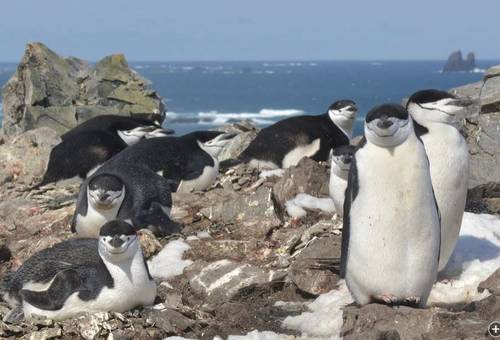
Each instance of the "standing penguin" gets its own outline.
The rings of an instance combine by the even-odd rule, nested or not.
[[[78,176],[83,179],[87,177],[107,160],[127,147],[136,143],[143,138],[166,136],[174,131],[162,129],[159,125],[149,120],[113,115],[104,115],[95,117],[84,122],[61,136],[62,141],[51,150],[46,171],[41,181],[34,188],[42,186],[53,182]]]
[[[27,320],[35,315],[57,320],[65,319],[84,312],[124,312],[139,306],[153,304],[156,294],[156,285],[149,272],[135,229],[124,221],[112,221],[105,224],[101,229],[98,240],[88,238],[67,240],[34,254],[14,273],[7,278],[3,297],[13,309],[6,317],[6,319],[22,313]]]
[[[223,147],[233,138],[235,134],[227,134],[216,131],[198,131],[179,137],[162,137],[143,140],[135,145],[128,148],[112,158],[100,169],[104,171],[110,167],[127,164],[139,164],[144,166],[168,179],[171,184],[172,191],[188,192],[207,189],[216,179],[219,173],[219,162],[217,158]]]
[[[419,91],[413,94],[408,101],[407,109],[417,124],[416,130],[424,145],[429,159],[431,177],[437,202],[441,216],[441,245],[439,266],[438,270],[443,270],[452,254],[459,236],[464,211],[468,186],[469,164],[469,155],[467,143],[455,125],[458,120],[457,115],[463,112],[465,108],[473,103],[467,99],[459,99],[446,92],[432,89]]]
[[[351,145],[343,145],[332,150],[332,154],[329,185],[329,193],[334,203],[335,208],[337,215],[343,215],[343,208],[345,195],[345,191],[347,187],[348,176],[355,147]]]
[[[345,198],[341,258],[341,276],[345,277],[347,285],[357,303],[361,305],[376,301],[392,304],[404,304],[424,306],[437,275],[440,240],[440,224],[430,176],[429,165],[423,144],[415,134],[412,120],[405,108],[398,105],[387,104],[372,109],[365,118],[365,138],[354,155],[351,166]]]
[[[75,210],[70,229],[81,237],[98,237],[100,228],[108,221],[117,219],[129,221],[136,229],[150,228],[156,236],[164,236],[170,234],[174,231],[175,225],[169,218],[172,205],[170,186],[167,180],[144,166],[129,164],[118,165],[113,167],[108,167],[105,171],[100,169],[82,183],[78,197]]]
[[[262,129],[255,138],[236,160],[225,161],[221,165],[225,167],[235,165],[239,163],[247,163],[254,168],[267,169],[287,168],[296,165],[303,157],[310,157],[317,161],[326,161],[332,148],[342,145],[348,145],[351,137],[357,111],[355,103],[350,100],[341,100],[332,104],[324,114],[313,116],[300,116],[284,119],[272,125]]]

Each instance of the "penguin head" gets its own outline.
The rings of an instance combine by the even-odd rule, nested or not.
[[[472,100],[465,98],[457,98],[453,95],[447,92],[433,89],[429,89],[416,92],[410,97],[407,103],[407,109],[417,123],[425,126],[427,122],[432,122],[452,124],[458,120],[460,114],[464,112],[466,107],[472,105]]]
[[[154,129],[154,130],[146,132],[145,136],[143,137],[147,139],[151,138],[166,137],[175,133],[175,131],[171,129],[157,128]]]
[[[125,221],[114,220],[106,223],[100,229],[98,245],[99,253],[105,260],[115,263],[132,258],[140,248],[140,247],[136,231],[134,227]]]
[[[328,109],[328,114],[330,118],[334,123],[338,124],[347,121],[353,121],[355,120],[358,109],[355,103],[351,100],[340,100],[333,103]]]
[[[413,124],[407,110],[400,105],[394,104],[383,104],[385,105],[378,106],[369,111],[365,118],[364,131],[365,136],[368,142],[370,142],[378,146],[387,148],[397,146],[405,141],[413,129]]]
[[[199,140],[197,140],[198,143],[200,147],[201,148],[212,156],[212,157],[217,158],[217,157],[222,150],[224,146],[228,144],[236,135],[236,133],[224,133],[219,135],[214,138],[207,141],[203,143]]]
[[[348,172],[350,168],[351,163],[355,148],[354,146],[350,145],[343,145],[333,149],[332,152],[331,167],[333,172],[337,174],[341,172]]]
[[[89,204],[97,210],[108,210],[121,205],[125,196],[125,184],[117,177],[110,174],[103,173],[95,176],[90,179],[87,186],[87,192]]]

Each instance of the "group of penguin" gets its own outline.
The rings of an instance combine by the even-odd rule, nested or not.
[[[261,169],[275,169],[293,166],[306,156],[321,162],[331,158],[330,193],[337,213],[343,216],[343,228],[340,273],[357,303],[381,302],[391,304],[425,305],[438,271],[445,267],[457,241],[465,205],[468,171],[468,147],[454,124],[462,110],[472,102],[439,90],[422,90],[412,95],[405,106],[385,104],[369,110],[364,123],[364,136],[356,146],[351,145],[353,128],[358,108],[352,100],[341,100],[332,104],[324,114],[313,116],[298,116],[285,119],[261,130],[238,158],[219,162],[218,154],[235,135],[216,131],[198,131],[179,137],[168,136],[173,132],[162,128],[157,123],[129,117],[97,116],[62,136],[62,142],[52,150],[46,172],[38,187],[74,176],[83,177],[71,226],[79,238],[71,239],[36,253],[16,271],[6,276],[1,288],[4,300],[13,307],[6,320],[36,315],[61,320],[82,312],[112,311],[123,312],[138,306],[154,304],[156,287],[143,256],[137,234],[137,229],[150,228],[158,237],[172,233],[170,210],[172,206],[171,191],[207,190],[216,179],[220,169],[242,163]]]

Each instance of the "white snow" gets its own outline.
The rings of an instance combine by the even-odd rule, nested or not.
[[[170,242],[155,256],[150,260],[148,262],[150,273],[154,278],[165,280],[176,276],[182,274],[184,268],[192,264],[192,260],[183,260],[182,257],[184,252],[190,248],[190,246],[182,240],[175,240]]]
[[[353,301],[344,280],[340,280],[336,289],[321,295],[308,306],[309,311],[303,313],[297,316],[289,316],[283,322],[283,327],[288,329],[300,331],[305,338],[317,338],[340,339],[340,332],[343,320],[342,315],[343,315],[342,308]]]
[[[279,169],[268,170],[264,170],[260,172],[259,177],[262,178],[266,178],[274,176],[281,177],[282,177],[284,173],[284,169],[279,168]]]
[[[463,219],[459,239],[454,252],[447,266],[439,276],[451,279],[450,283],[443,283],[439,282],[435,284],[430,296],[428,304],[440,304],[462,302],[469,302],[479,300],[489,295],[488,292],[478,293],[477,288],[480,282],[485,280],[500,267],[500,218],[492,215],[484,214],[475,214],[465,212]]]
[[[283,340],[296,339],[296,337],[288,335],[279,334],[269,331],[264,331],[262,332],[255,330],[251,332],[250,332],[245,335],[230,335],[227,340]]]
[[[300,218],[306,215],[307,213],[305,209],[311,210],[315,209],[317,210],[321,210],[328,213],[334,213],[335,211],[333,200],[330,197],[326,198],[318,198],[305,193],[299,193],[296,197],[291,200],[287,201],[285,204],[287,212],[290,216],[296,218]]]

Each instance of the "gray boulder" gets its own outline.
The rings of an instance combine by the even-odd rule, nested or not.
[[[151,118],[160,122],[164,120],[165,109],[162,99],[148,87],[149,83],[128,67],[125,57],[120,54],[109,56],[98,62],[94,67],[82,60],[73,57],[67,58],[61,57],[41,43],[29,43],[15,73],[2,89],[4,119],[2,128],[4,136],[9,137],[34,128],[43,126],[50,127],[61,134],[89,118],[102,114],[117,114]]]
[[[466,138],[469,146],[471,158],[469,187],[473,187],[491,182],[500,182],[500,67],[493,67],[486,72],[483,81],[450,90],[450,92],[458,96],[465,96],[470,97],[476,104],[469,108],[464,119],[460,122],[459,126]]]
[[[40,178],[44,174],[49,157],[51,149],[61,141],[55,130],[45,127],[35,129],[25,132],[9,140],[0,146],[0,185],[11,182],[26,184],[31,184],[36,179]]]

